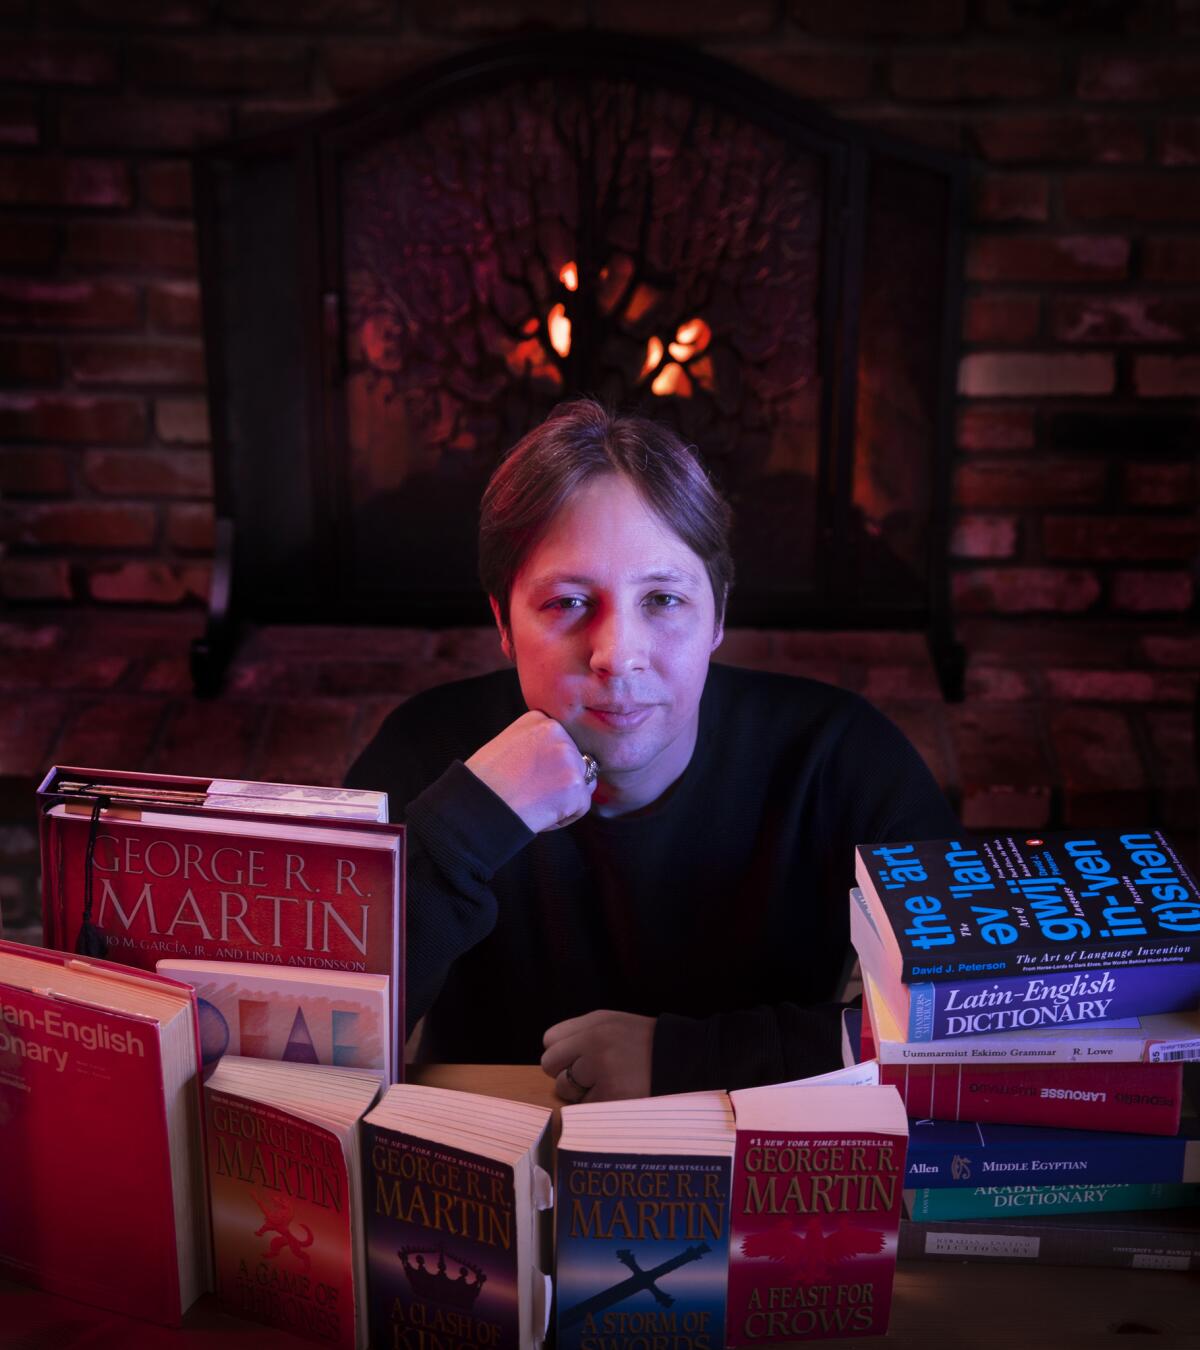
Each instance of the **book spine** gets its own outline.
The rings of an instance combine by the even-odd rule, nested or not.
[[[1118,1211],[1170,1209],[1200,1205],[1200,1186],[1193,1184],[1133,1184],[1044,1186],[1040,1185],[981,1187],[966,1189],[928,1187],[906,1193],[909,1216],[916,1223],[945,1220],[1002,1218],[1014,1221],[1032,1220],[1040,1215],[1094,1213]]]
[[[910,1066],[880,1065],[881,1082],[897,1087],[910,1116],[951,1121],[976,1121],[1090,1130],[1109,1130],[1171,1135],[1179,1129],[1182,1091],[1182,1064],[1076,1065],[1060,1067],[1035,1065],[993,1066],[919,1064]]]
[[[1026,1225],[993,1219],[974,1221],[941,1221],[935,1224],[921,1224],[902,1219],[899,1231],[899,1258],[903,1260],[972,1260],[1181,1271],[1200,1270],[1200,1229],[1142,1227],[1135,1230],[1117,1224],[1111,1227]]]
[[[1038,975],[994,976],[957,982],[912,984],[909,988],[909,1014],[907,1032],[909,1041],[922,1042],[998,1032],[1093,1023],[1192,1009],[1200,1002],[1200,963],[1152,968],[1112,968],[1050,977]]]
[[[915,1044],[901,1041],[882,1041],[873,1050],[881,1065],[940,1064],[1003,1064],[1048,1065],[1168,1063],[1200,1062],[1200,1036],[1160,1036],[1147,1032],[1139,1035],[1123,1034],[1124,1023],[1107,1034],[1104,1024],[1087,1025],[1074,1035],[1072,1026],[1063,1027],[1060,1035],[1031,1037],[1020,1030],[1007,1035],[970,1036]]]

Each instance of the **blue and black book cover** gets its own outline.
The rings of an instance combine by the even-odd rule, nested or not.
[[[658,1155],[558,1151],[556,1202],[556,1259],[557,1343],[559,1350],[641,1350],[650,1345],[677,1350],[720,1350],[724,1334],[729,1234],[730,1158],[682,1154]]]
[[[488,1350],[519,1350],[518,1232],[513,1169],[490,1159],[363,1122],[364,1213],[367,1255],[370,1345],[381,1347],[479,1347]]]

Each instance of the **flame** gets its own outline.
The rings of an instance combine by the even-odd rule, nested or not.
[[[651,372],[657,369],[662,359],[664,352],[664,348],[660,339],[654,335],[648,339],[646,355],[643,366],[638,376],[639,382]]]
[[[554,306],[549,313],[547,322],[550,341],[551,345],[559,356],[564,358],[569,354],[571,347],[571,323],[566,314],[564,305],[560,303]]]
[[[673,362],[666,365],[651,384],[651,392],[659,396],[676,395],[680,397],[690,397],[692,393],[692,386],[690,378],[682,366]]]
[[[575,263],[571,261],[564,264],[559,273],[559,280],[567,290],[573,292],[578,289],[578,271]]]
[[[693,318],[678,327],[674,340],[669,346],[670,353],[678,362],[685,362],[706,349],[711,339],[711,329],[701,318]]]

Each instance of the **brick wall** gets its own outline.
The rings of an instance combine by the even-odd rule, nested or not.
[[[838,0],[691,0],[496,0],[0,0],[0,492],[4,493],[0,591],[13,602],[198,605],[205,594],[212,529],[211,478],[187,153],[192,148],[332,105],[452,52],[524,26],[594,26],[683,36],[841,114],[971,156],[974,165],[955,475],[954,596],[960,616],[1043,613],[1180,620],[1193,604],[1200,333],[1200,8],[1191,0]]]

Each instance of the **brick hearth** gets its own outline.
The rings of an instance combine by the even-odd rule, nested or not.
[[[480,629],[269,628],[252,634],[235,661],[224,695],[208,702],[191,696],[187,645],[202,629],[200,614],[58,610],[0,623],[0,907],[8,933],[40,923],[33,787],[51,762],[334,784],[392,706],[423,687],[504,664],[494,632]],[[991,619],[960,626],[970,657],[967,701],[954,707],[943,704],[922,638],[912,634],[734,631],[718,655],[729,663],[809,675],[863,693],[892,717],[914,741],[970,829],[1154,823],[1171,830],[1194,859],[1197,806],[1193,705],[1200,665],[1200,635],[1181,627]]]

